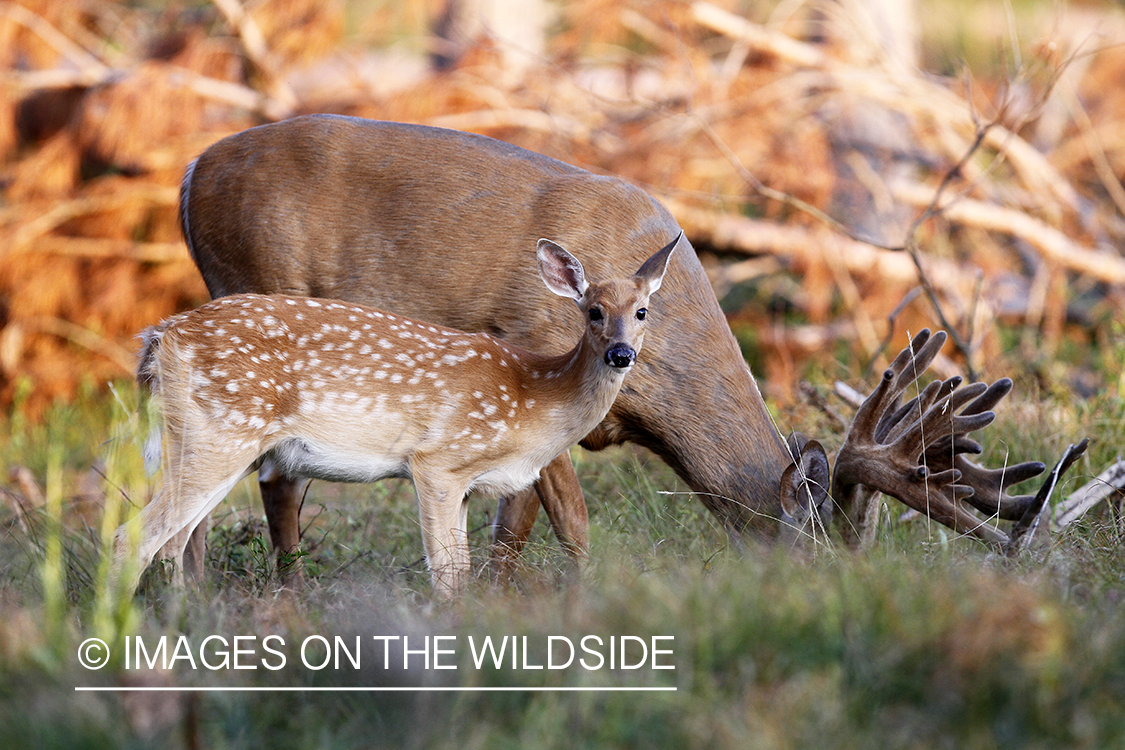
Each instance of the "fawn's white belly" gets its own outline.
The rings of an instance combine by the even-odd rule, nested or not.
[[[291,438],[278,444],[265,457],[274,461],[290,476],[302,476],[334,482],[365,483],[388,477],[409,477],[406,461],[401,455],[380,455],[334,445],[328,446],[303,438]]]
[[[473,482],[470,488],[489,495],[500,495],[517,492],[529,486],[539,478],[539,470],[548,463],[529,459],[520,460],[516,459],[501,464],[480,474]]]

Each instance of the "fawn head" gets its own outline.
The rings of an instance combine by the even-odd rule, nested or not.
[[[555,294],[575,300],[586,321],[585,343],[598,352],[605,365],[622,374],[628,371],[635,362],[643,340],[648,311],[647,307],[650,296],[659,289],[672,254],[683,233],[648,259],[631,278],[592,284],[587,280],[581,263],[561,246],[547,239],[540,239],[537,248],[540,275],[548,288]]]

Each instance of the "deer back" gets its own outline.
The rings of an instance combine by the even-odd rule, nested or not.
[[[464,330],[488,332],[525,348],[550,353],[565,352],[583,325],[577,310],[547,293],[526,261],[526,249],[542,236],[552,237],[582,258],[593,278],[623,277],[680,230],[672,216],[648,194],[618,179],[596,175],[499,141],[443,129],[330,116],[309,116],[251,129],[216,143],[191,166],[182,186],[182,221],[191,251],[214,297],[245,291],[298,294],[351,300]],[[583,442],[591,448],[630,440],[651,448],[681,474],[711,510],[735,530],[777,515],[780,477],[790,460],[696,256],[686,242],[675,258],[646,335],[646,353],[607,417]]]

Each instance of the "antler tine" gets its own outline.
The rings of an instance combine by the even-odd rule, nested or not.
[[[1004,377],[985,387],[982,383],[978,384],[984,389],[980,396],[965,407],[963,413],[969,414],[992,410],[1012,390],[1013,382],[1010,378]]]
[[[879,383],[874,390],[860,406],[853,420],[853,425],[861,423],[865,424],[878,420],[875,429],[877,433],[884,421],[880,416],[892,411],[905,390],[920,374],[926,370],[945,341],[946,335],[942,330],[932,336],[929,329],[923,329],[911,340],[911,345],[900,352],[890,366],[885,370]],[[891,422],[885,426],[889,429]]]
[[[1036,461],[1022,463],[995,469],[988,469],[971,461],[963,455],[956,455],[952,465],[961,472],[964,482],[974,489],[973,495],[964,499],[974,507],[987,515],[994,515],[1003,520],[1019,520],[1027,509],[1035,500],[1036,494],[1015,496],[1007,495],[1007,488],[1042,474],[1046,467],[1044,463]]]
[[[920,333],[895,359],[869,397],[861,405],[837,458],[832,480],[832,495],[840,509],[840,528],[847,542],[864,542],[871,536],[875,494],[882,492],[958,532],[970,534],[1010,553],[1060,476],[1085,448],[1085,443],[1072,447],[1036,495],[1010,496],[1004,489],[1043,473],[1045,465],[1038,461],[1026,462],[998,469],[987,469],[970,461],[966,456],[982,452],[981,445],[967,436],[995,421],[994,407],[1013,389],[1012,379],[1002,378],[991,384],[973,383],[962,388],[960,376],[930,383],[914,398],[900,406],[901,395],[931,363],[947,337],[942,331],[931,336],[928,330]],[[993,518],[1016,521],[1011,537],[974,514],[969,505]]]
[[[1070,444],[1060,459],[1051,471],[1035,496],[1022,515],[1013,526],[1009,541],[1004,551],[1010,557],[1018,554],[1028,534],[1033,532],[1038,523],[1040,513],[1063,475],[1071,465],[1083,455],[1090,441],[1088,437],[1075,444]]]
[[[873,433],[877,439],[885,438],[891,429],[916,407],[921,399],[931,401],[948,392],[948,384],[929,385],[919,397],[896,409],[892,406],[898,403],[903,393],[929,367],[946,340],[946,332],[940,331],[931,336],[929,329],[924,329],[913,338],[909,347],[903,349],[882,376],[888,381],[888,390],[878,401],[878,413],[882,415]],[[958,376],[951,387],[955,389],[961,380]],[[919,413],[926,411],[924,406]]]
[[[1004,378],[989,385],[980,382],[971,384],[957,392],[950,404],[951,411],[961,410],[961,414],[965,416],[980,414],[991,410],[1011,389],[1012,384],[1010,379]],[[978,454],[982,452],[982,445],[964,435],[950,435],[942,436],[927,444],[924,456],[925,462],[932,467],[950,468],[953,464],[955,457],[961,454]],[[962,409],[962,405],[971,399],[973,400]]]
[[[996,416],[990,411],[958,415],[955,408],[973,399],[981,400],[985,392],[978,385],[957,393],[962,380],[958,377],[927,386],[920,395],[901,408],[896,405],[903,392],[933,361],[947,337],[943,331],[930,336],[928,329],[916,336],[910,347],[903,350],[885,372],[878,386],[860,407],[837,458],[831,493],[842,509],[840,516],[845,537],[853,540],[856,534],[861,541],[871,532],[865,526],[869,522],[874,495],[861,491],[861,486],[888,494],[958,532],[970,533],[1001,548],[1007,541],[1007,535],[985,524],[957,501],[973,494],[972,486],[961,484],[962,471],[952,467],[933,473],[920,461],[928,444],[945,438],[953,448],[968,450],[976,445],[963,436],[988,425]]]
[[[903,441],[903,451],[916,450],[915,457],[920,458],[927,454],[936,441],[941,441],[948,445],[951,441],[955,445],[959,438],[988,426],[995,418],[995,413],[990,411],[973,414],[956,413],[954,394],[951,394],[931,405],[927,411],[895,438],[895,442]]]
[[[930,365],[945,343],[947,335],[944,331],[939,331],[931,335],[929,329],[923,329],[913,339],[909,348],[904,349],[896,358],[889,369],[896,372],[895,392],[900,394],[923,373],[928,369]]]
[[[932,408],[937,401],[955,393],[956,397],[950,403],[952,408],[956,408],[954,404],[962,400],[964,391],[956,391],[962,381],[961,376],[955,376],[943,381],[934,381],[927,385],[920,394],[893,412],[885,413],[875,431],[876,438],[883,442],[893,435],[900,433],[912,423],[907,420],[908,415],[915,415],[919,418]],[[973,389],[976,384],[968,386],[965,390]]]
[[[926,463],[936,470],[954,468],[961,471],[963,483],[973,488],[973,494],[964,498],[976,509],[1004,520],[1019,520],[1028,507],[1036,500],[1036,494],[1012,496],[1004,492],[1006,488],[1039,475],[1046,469],[1045,464],[1037,461],[1026,462],[996,469],[988,469],[969,460],[964,454],[980,454],[980,444],[963,436],[948,436],[932,444],[925,452]],[[1012,390],[1013,384],[1011,378],[1001,378],[986,387],[982,382],[964,388],[965,396],[971,388],[976,397],[960,411],[965,416],[990,412]]]

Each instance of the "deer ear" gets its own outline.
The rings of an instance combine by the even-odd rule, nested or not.
[[[830,478],[828,462],[824,449],[818,441],[808,439],[799,433],[792,433],[786,443],[794,460],[784,471],[780,486],[780,500],[783,511],[798,524],[802,524],[815,513],[828,514],[832,506],[826,502]],[[831,520],[822,516],[821,520],[826,523]]]
[[[589,285],[585,278],[583,267],[576,258],[559,245],[547,239],[539,239],[537,246],[537,253],[540,275],[549,290],[557,295],[580,301]]]
[[[639,279],[648,286],[647,295],[653,294],[660,288],[673,252],[683,236],[683,230],[668,244],[648,259],[634,275],[634,278]]]

